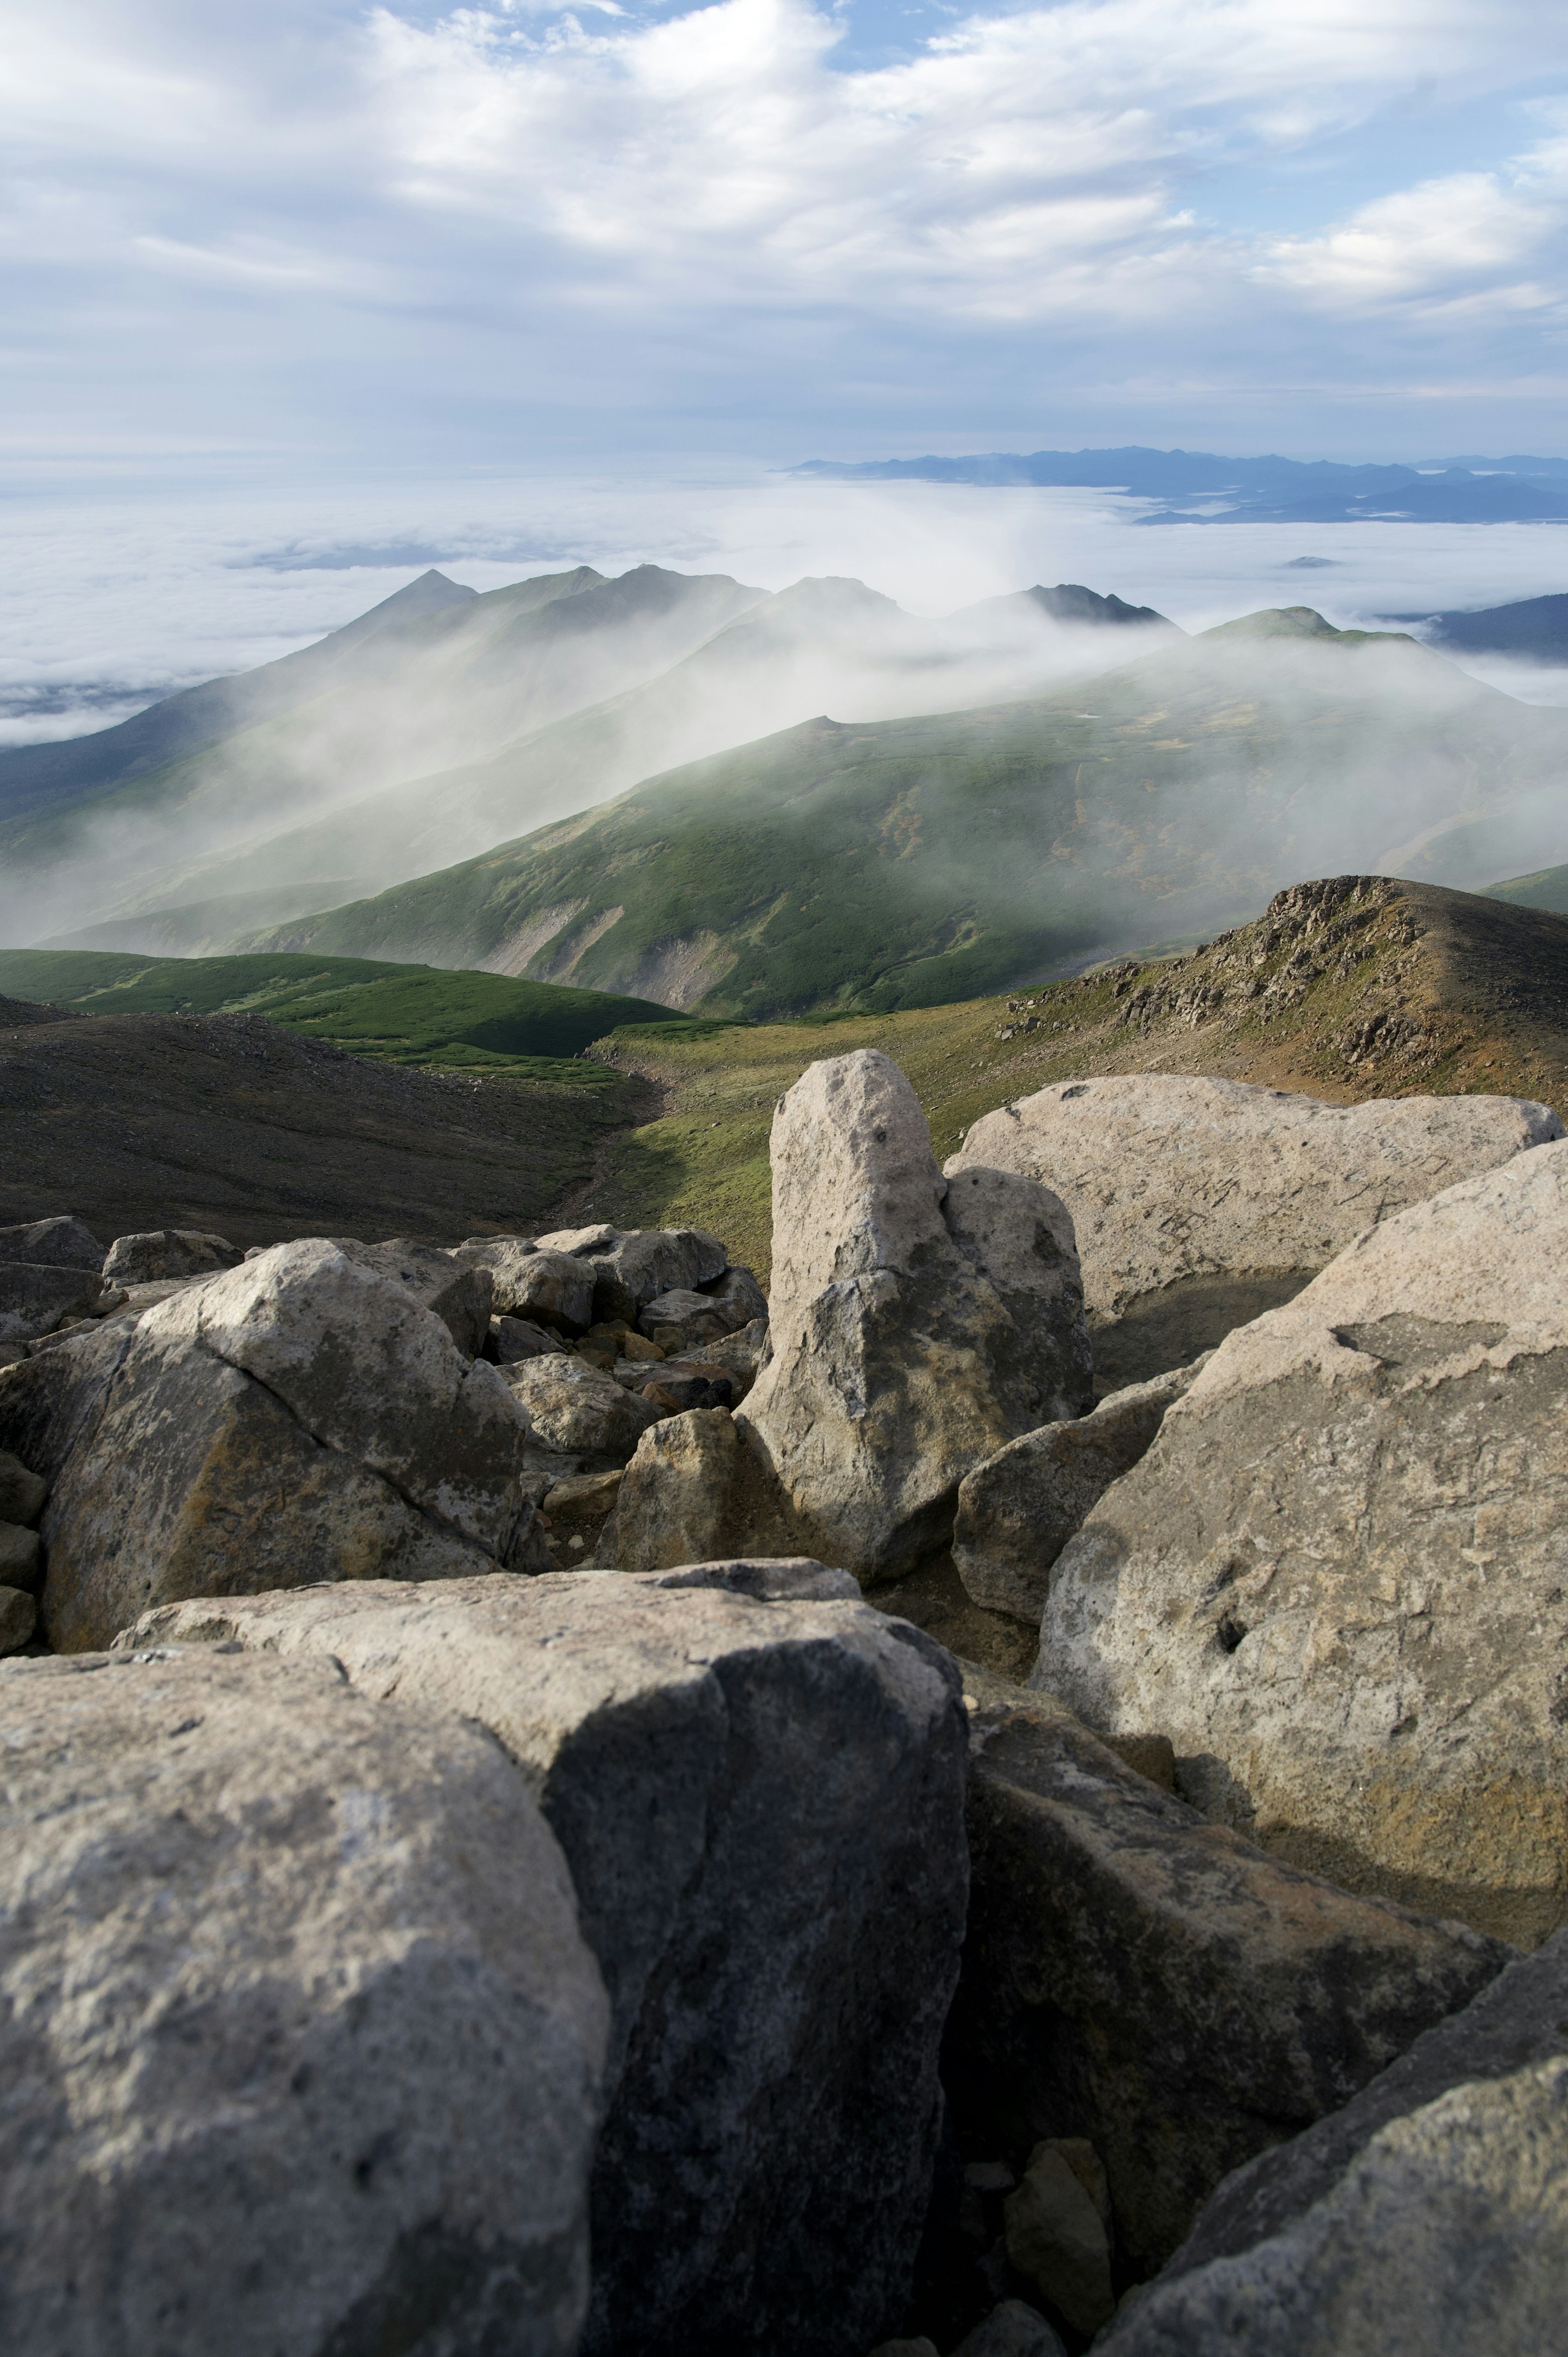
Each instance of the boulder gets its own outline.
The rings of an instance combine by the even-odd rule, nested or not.
[[[1096,2348],[1098,2357],[1179,2357],[1221,2348],[1231,2357],[1520,2357],[1563,2345],[1562,2289],[1568,2277],[1568,2174],[1563,2122],[1568,2106],[1568,1934],[1559,1933],[1535,1954],[1513,1963],[1464,2011],[1427,2033],[1342,2110],[1229,2178],[1159,2279],[1133,2298]]]
[[[1511,1951],[1461,1926],[1432,1921],[1383,1900],[1354,1896],[1273,1859],[1133,1771],[1048,1695],[1032,1696],[964,1666],[972,1741],[968,1806],[972,1891],[961,1978],[946,2039],[943,2080],[965,2150],[1027,2152],[1043,2138],[1086,2138],[1103,2165],[1115,2221],[1115,2246],[1132,2280],[1151,2273],[1176,2250],[1206,2200],[1231,2169],[1341,2106],[1423,2032],[1468,2003],[1506,1964]]]
[[[808,2348],[815,2357],[858,2357],[898,2324],[926,2208],[941,2106],[936,2050],[956,1975],[967,1885],[961,1814],[965,1729],[951,1660],[929,1638],[857,1602],[844,1576],[810,1564],[716,1563],[639,1578],[591,1574],[193,1602],[150,1617],[141,1632],[335,1657],[358,1689],[436,1706],[489,1727],[530,1778],[567,1858],[613,2007],[609,2109],[594,2170],[594,2281],[585,2357],[761,2357]]]
[[[598,1540],[598,1566],[644,1573],[746,1552],[788,1555],[803,1551],[800,1526],[767,1461],[746,1440],[726,1410],[719,1407],[682,1412],[654,1425],[643,1435],[624,1474],[616,1503]]]
[[[769,1317],[770,1353],[741,1413],[822,1553],[874,1581],[897,1577],[946,1541],[961,1478],[1020,1433],[1079,1412],[1089,1402],[1090,1354],[1069,1219],[1048,1189],[1011,1173],[972,1172],[951,1188],[937,1170],[923,1114],[908,1079],[881,1051],[865,1050],[814,1064],[780,1101],[772,1129],[774,1259]]]
[[[36,1265],[15,1261],[0,1263],[0,1340],[22,1341],[51,1333],[64,1318],[91,1316],[102,1291],[97,1274],[67,1265]]]
[[[40,1220],[0,1228],[0,1263],[20,1262],[38,1266],[70,1267],[96,1275],[102,1269],[105,1248],[82,1222],[68,1215],[58,1215]]]
[[[151,1603],[188,1594],[231,1594],[349,1578],[425,1577],[547,1562],[523,1484],[529,1430],[498,1370],[463,1359],[443,1322],[405,1288],[318,1239],[284,1245],[168,1299],[80,1361],[62,1348],[0,1375],[2,1437],[54,1478],[42,1527],[48,1561],[42,1615],[50,1643],[63,1652],[100,1647]]]
[[[37,1620],[36,1598],[27,1589],[9,1585],[0,1586],[0,1656],[13,1655],[27,1645],[34,1636]]]
[[[35,1596],[41,1585],[43,1567],[41,1542],[37,1530],[0,1521],[0,1583],[9,1589],[21,1590]]]
[[[735,1324],[725,1308],[714,1302],[709,1296],[688,1288],[677,1288],[655,1297],[639,1311],[639,1327],[644,1336],[668,1352],[721,1339]]]
[[[628,1462],[644,1433],[666,1411],[622,1387],[609,1375],[572,1354],[539,1357],[510,1364],[502,1372],[502,1381],[525,1415],[537,1439],[550,1449],[576,1458],[601,1461],[598,1470]]]
[[[1089,2338],[1112,2318],[1117,2303],[1112,2279],[1111,2207],[1104,2170],[1087,2139],[1044,2139],[1032,2149],[1023,2179],[1004,2204],[1007,2256],[1015,2272],[1033,2279],[1042,2298],[1078,2332]]]
[[[490,1318],[489,1331],[489,1340],[486,1354],[500,1366],[515,1364],[532,1359],[563,1354],[566,1347],[558,1335],[533,1322],[508,1315]]]
[[[222,1237],[197,1231],[166,1230],[128,1234],[114,1240],[101,1265],[104,1286],[125,1286],[220,1272],[238,1265],[245,1255]]]
[[[456,1264],[451,1254],[400,1237],[374,1245],[343,1242],[339,1247],[354,1262],[403,1286],[444,1323],[458,1349],[470,1360],[482,1350],[490,1324],[493,1278],[489,1269]]]
[[[7,2256],[0,2276],[0,2341],[8,2350],[71,2357],[156,2349],[162,2357],[276,2357],[276,2352],[513,2349],[571,2357],[587,2292],[586,2186],[599,2106],[607,2007],[559,1848],[519,1775],[489,1736],[451,1715],[357,1695],[328,1663],[238,1659],[198,1650],[11,1663],[0,1674],[7,1741],[0,1933],[7,2132],[0,2156]]]
[[[36,1525],[48,1497],[48,1482],[8,1451],[0,1448],[0,1522],[28,1526]]]
[[[1568,1514],[1568,1472],[1560,1440],[1568,1402],[1568,1143],[1542,1146],[1371,1228],[1289,1305],[1231,1334],[1166,1416],[1149,1453],[1101,1498],[1053,1570],[1036,1676],[1101,1730],[1159,1727],[1174,1741],[1182,1791],[1210,1816],[1348,1889],[1380,1892],[1530,1946],[1562,1921],[1568,1904],[1568,1606],[1559,1532]]]
[[[633,1231],[617,1233],[613,1243],[585,1251],[593,1272],[595,1317],[601,1320],[621,1319],[635,1326],[641,1309],[657,1297],[673,1290],[691,1290],[723,1277],[728,1255],[721,1240],[707,1232],[693,1229]]]
[[[529,1239],[501,1238],[465,1243],[452,1256],[468,1267],[488,1269],[492,1276],[494,1313],[518,1318],[575,1337],[585,1331],[593,1318],[594,1282],[585,1264],[566,1254],[542,1250]]]
[[[602,1222],[579,1228],[551,1232],[536,1240],[540,1249],[582,1256],[613,1249],[622,1233],[610,1224]],[[479,1243],[483,1239],[469,1240]]]
[[[1146,1073],[1059,1082],[981,1118],[945,1167],[950,1175],[975,1164],[1032,1175],[1059,1194],[1073,1220],[1089,1311],[1119,1318],[1139,1298],[1179,1283],[1243,1274],[1318,1271],[1365,1229],[1458,1182],[1500,1166],[1523,1150],[1563,1137],[1563,1125],[1547,1105],[1497,1096],[1410,1097],[1337,1107],[1310,1097],[1223,1080]]]
[[[547,1543],[553,1562],[558,1569],[576,1569],[592,1563],[607,1520],[614,1507],[624,1475],[618,1469],[579,1475],[565,1475],[552,1483],[542,1505],[542,1519],[548,1523]]]
[[[729,1330],[736,1330],[759,1319],[766,1320],[768,1313],[767,1299],[753,1272],[745,1266],[732,1265],[716,1280],[698,1288],[726,1313]]]
[[[758,1317],[719,1340],[689,1348],[681,1354],[685,1362],[726,1372],[736,1381],[742,1397],[748,1393],[768,1354],[768,1330],[766,1317]]]
[[[1105,1491],[1144,1456],[1157,1433],[1167,1407],[1188,1388],[1204,1361],[1113,1394],[1088,1416],[1051,1424],[1022,1436],[966,1476],[960,1489],[951,1552],[964,1587],[975,1603],[1038,1626],[1047,1598],[1049,1568]]]
[[[959,2345],[951,2357],[1067,2357],[1061,2340],[1045,2318],[1023,2300],[1010,2299],[1001,2302]]]
[[[619,1366],[613,1371],[618,1381],[669,1415],[693,1408],[736,1407],[750,1387],[744,1379],[721,1365],[703,1364],[684,1354],[671,1359],[656,1370],[640,1369],[629,1383]]]

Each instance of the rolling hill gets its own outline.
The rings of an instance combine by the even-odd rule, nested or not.
[[[825,1005],[886,1010],[954,1001],[1115,952],[1205,931],[1256,912],[1277,888],[1301,876],[1355,866],[1469,886],[1568,845],[1568,716],[1497,694],[1406,638],[1334,630],[1309,608],[1253,616],[1152,652],[1074,690],[970,711],[857,725],[822,718],[650,780],[613,803],[372,898],[271,931],[268,950],[430,961],[628,992],[714,1015],[767,1018]]]
[[[1425,625],[1428,643],[1468,652],[1506,654],[1543,663],[1568,663],[1568,593],[1539,597],[1487,608],[1445,610],[1429,614],[1390,616],[1391,621]]]
[[[661,1006],[588,990],[563,988],[474,972],[455,972],[369,961],[273,954],[152,961],[137,955],[38,950],[0,952],[0,994],[96,1016],[257,1014],[304,1038],[329,1042],[362,1058],[410,1066],[537,1076],[540,1062],[573,1059],[609,1027],[652,1022],[683,1028],[682,1019]],[[565,1085],[594,1077],[580,1069],[544,1075]]]

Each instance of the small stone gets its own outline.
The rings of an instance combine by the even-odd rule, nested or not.
[[[36,1530],[6,1523],[0,1523],[0,1585],[36,1595],[42,1577],[42,1544]]]
[[[0,1586],[0,1656],[7,1656],[17,1652],[29,1642],[33,1636],[37,1620],[37,1604],[33,1596],[13,1587]]]
[[[119,1238],[111,1246],[102,1265],[102,1283],[106,1286],[124,1286],[140,1283],[220,1272],[240,1264],[243,1256],[240,1250],[220,1236],[199,1231],[163,1230],[134,1233]]]
[[[0,1522],[26,1525],[36,1523],[48,1498],[48,1485],[41,1477],[31,1471],[15,1456],[0,1449]]]
[[[1014,2268],[1035,2282],[1043,2298],[1078,2331],[1092,2335],[1114,2314],[1109,2236],[1101,2206],[1083,2180],[1072,2149],[1081,2139],[1045,2140],[1034,2148],[1022,2183],[1004,2203],[1007,2255]]]
[[[563,1354],[565,1347],[558,1336],[532,1321],[507,1315],[491,1318],[489,1321],[490,1350],[496,1363],[504,1366],[537,1358]]]

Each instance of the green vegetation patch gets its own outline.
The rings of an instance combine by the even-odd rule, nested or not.
[[[476,972],[277,952],[199,959],[153,959],[127,952],[0,950],[0,994],[93,1012],[182,1014],[258,1013],[307,1037],[329,1040],[357,1054],[408,1065],[501,1070],[520,1077],[597,1083],[591,1069],[563,1074],[559,1060],[574,1059],[608,1027],[651,1023],[661,1037],[680,1036],[685,1019],[650,1001]]]
[[[1487,888],[1481,896],[1514,905],[1538,909],[1558,913],[1568,913],[1568,866],[1558,866],[1504,880]]]

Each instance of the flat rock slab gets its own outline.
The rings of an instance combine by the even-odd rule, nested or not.
[[[0,1818],[0,1976],[8,2129],[1,2147],[0,2341],[8,2351],[68,2357],[157,2350],[161,2357],[276,2357],[279,2352],[514,2350],[571,2357],[587,2296],[587,2180],[598,2114],[607,2008],[561,1854],[523,1781],[490,1738],[447,1713],[369,1701],[323,1662],[240,1659],[195,1649],[8,1663],[0,1671],[6,1767]]]
[[[1090,1313],[1118,1318],[1138,1298],[1183,1280],[1232,1274],[1319,1270],[1365,1229],[1468,1178],[1496,1168],[1523,1150],[1563,1136],[1563,1124],[1544,1104],[1493,1096],[1412,1097],[1345,1106],[1239,1082],[1162,1075],[1129,1075],[1058,1083],[980,1119],[945,1167],[950,1176],[974,1164],[1026,1173],[1055,1189],[1072,1216]]]
[[[1563,2288],[1568,2269],[1568,1935],[1560,1932],[1536,1954],[1512,1964],[1463,2012],[1428,2033],[1342,2110],[1227,2179],[1161,2277],[1134,2299],[1096,2347],[1106,2357],[1188,2357],[1222,2348],[1229,2357],[1528,2357],[1563,2346]]]
[[[1341,2106],[1426,2029],[1460,2009],[1505,1967],[1513,1952],[1463,1928],[1344,1891],[1274,1860],[1133,1772],[1049,1696],[1029,1697],[965,1666],[972,1744],[968,1799],[972,1898],[961,1986],[948,2031],[943,2075],[966,2149],[1026,2152],[1038,2137],[1088,2137],[1105,2166],[1115,2213],[1115,2245],[1133,2282],[1167,2260],[1227,2172]]]
[[[1165,1418],[1147,1456],[1105,1493],[1052,1571],[1036,1678],[1098,1729],[1168,1733],[1185,1795],[1272,1851],[1352,1889],[1380,1893],[1531,1946],[1563,1921],[1568,1894],[1568,1480],[1561,1439],[1568,1404],[1568,1143],[1541,1146],[1369,1230],[1288,1306],[1231,1333]]]
[[[141,1632],[337,1658],[360,1691],[439,1705],[490,1727],[529,1777],[567,1857],[613,2006],[610,2106],[593,2179],[594,2298],[584,2349],[598,2357],[744,2357],[800,2348],[818,2357],[860,2357],[897,2322],[923,2222],[940,2118],[937,2049],[956,1977],[967,1885],[962,1813],[966,1732],[952,1662],[922,1634],[854,1600],[853,1581],[819,1565],[752,1563],[691,1566],[642,1577],[592,1573],[191,1602],[148,1617]]]

